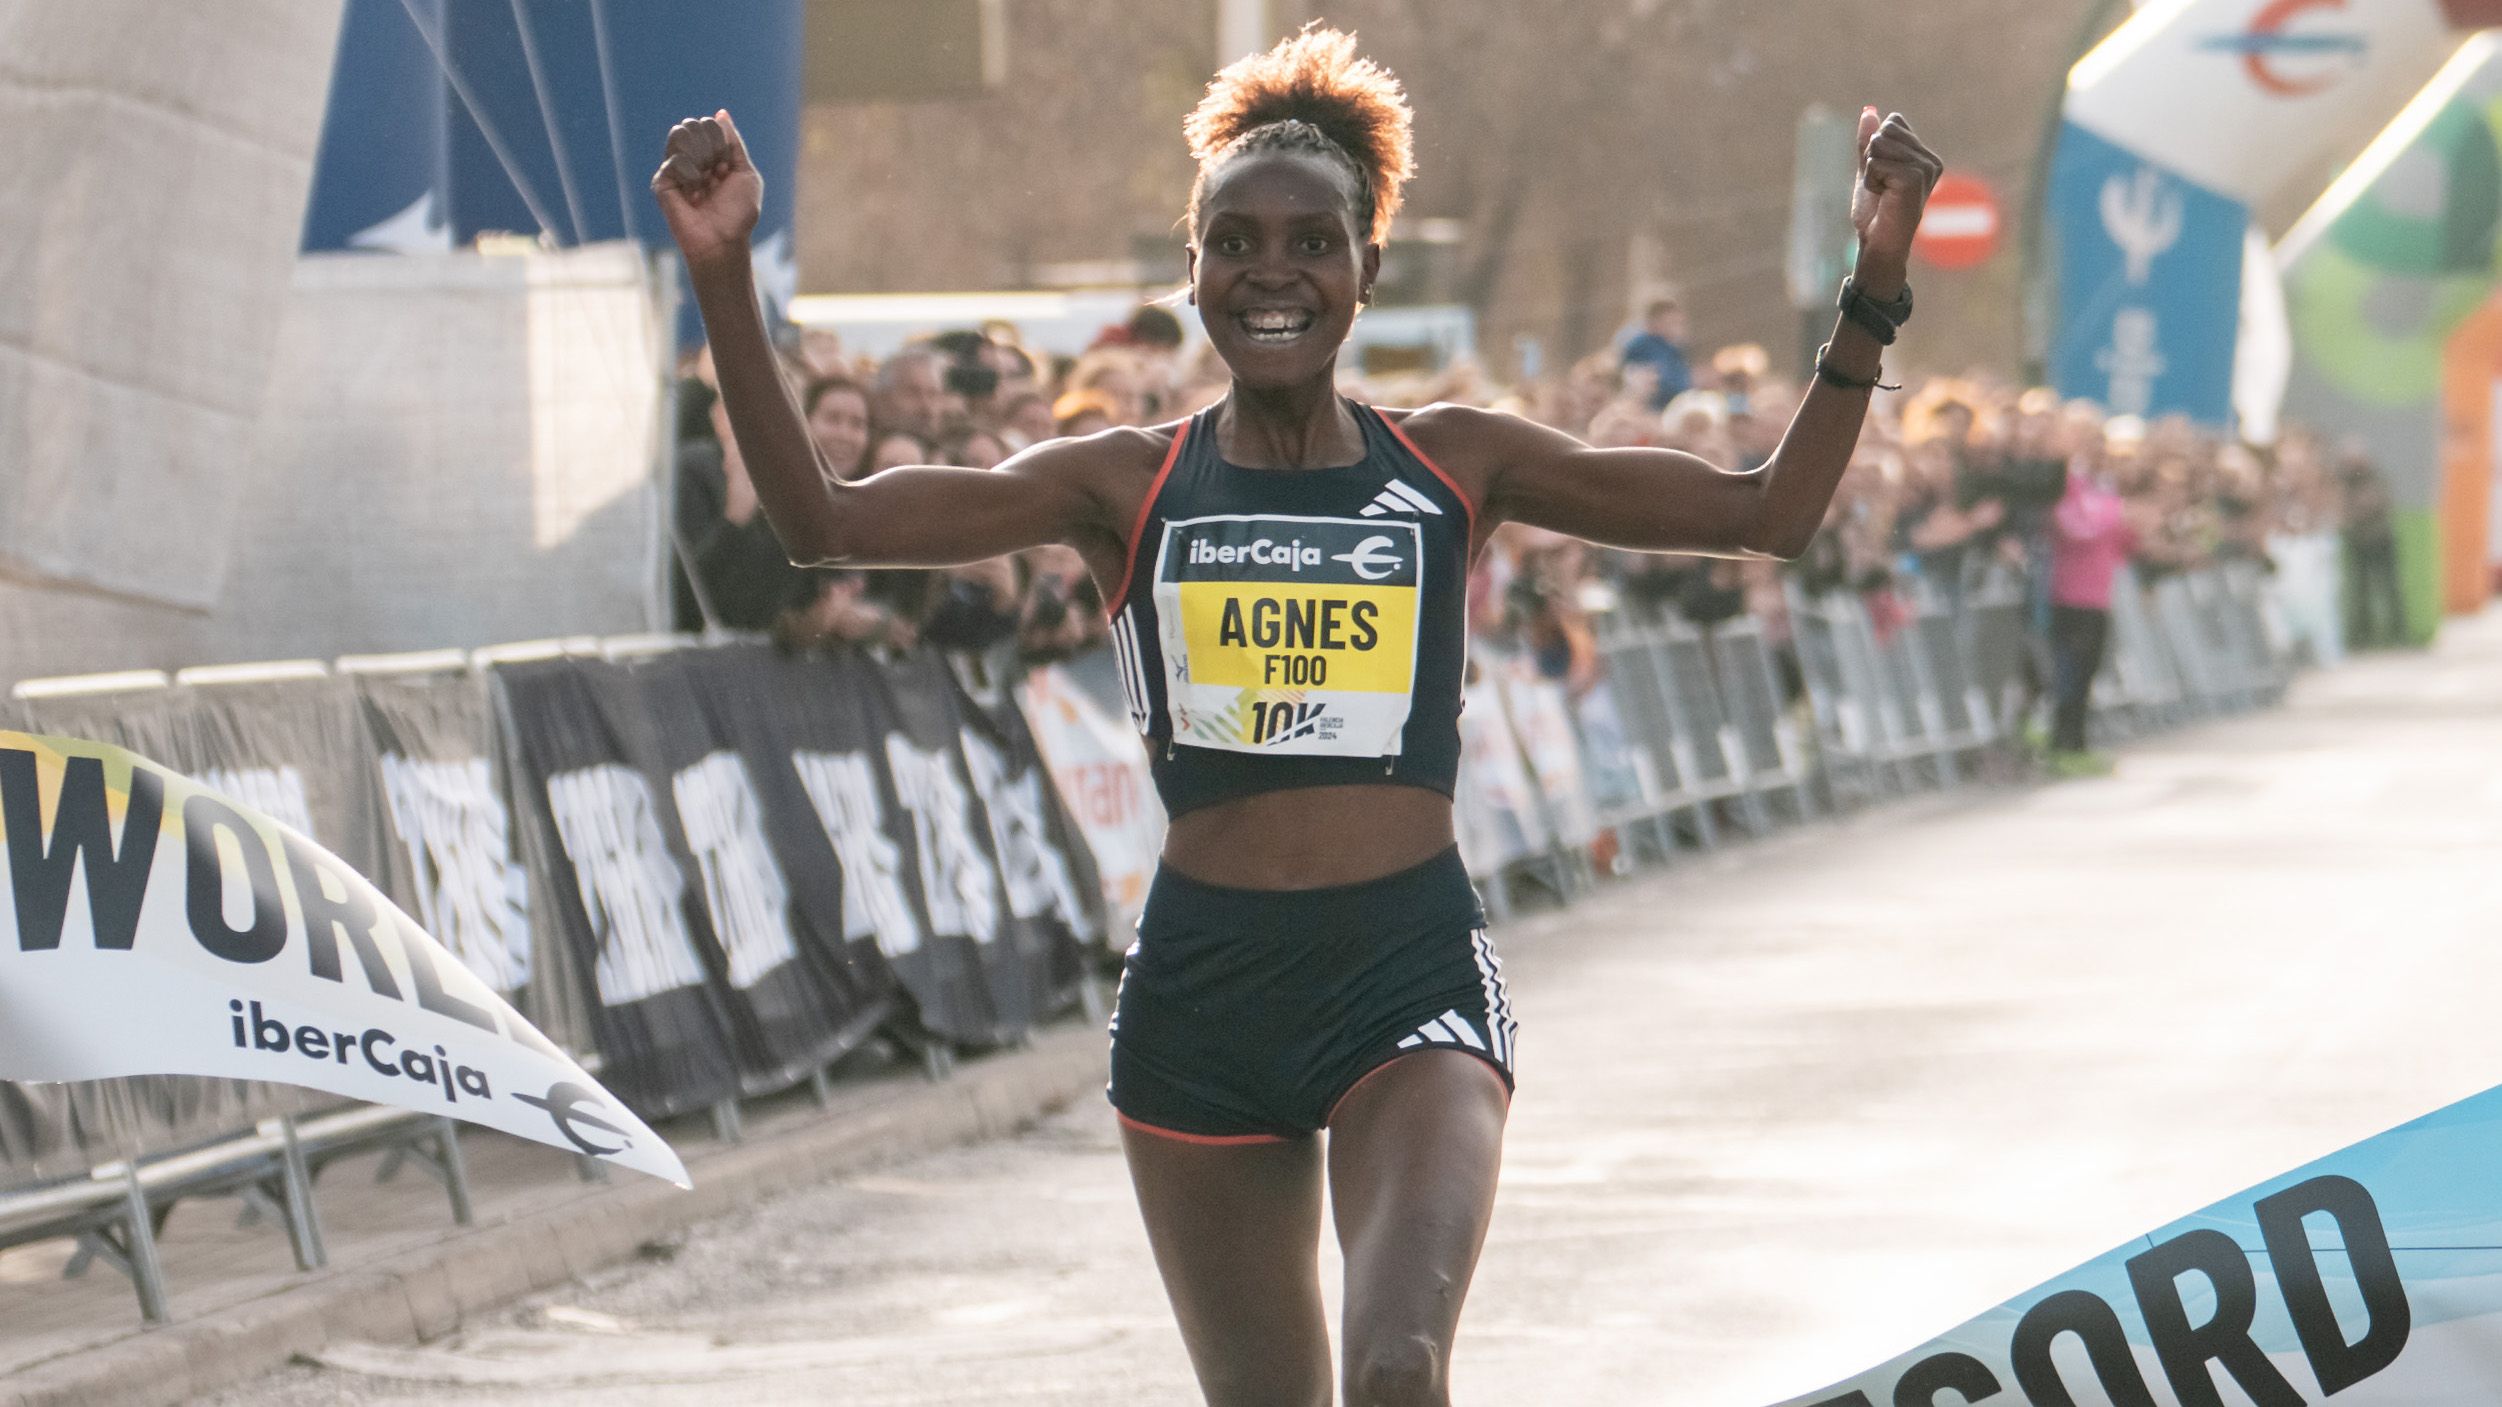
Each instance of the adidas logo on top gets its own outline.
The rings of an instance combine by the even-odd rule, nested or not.
[[[1443,511],[1424,495],[1401,480],[1394,479],[1360,512],[1364,516],[1380,516],[1397,513],[1441,515]]]

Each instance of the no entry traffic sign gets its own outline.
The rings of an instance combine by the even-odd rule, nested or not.
[[[1934,267],[1950,270],[1970,269],[1986,261],[1999,248],[2001,224],[2000,204],[1992,187],[1978,177],[1950,171],[1941,177],[1930,196],[1914,241],[1913,252]]]

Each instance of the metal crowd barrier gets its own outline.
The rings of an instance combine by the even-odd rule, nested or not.
[[[1578,705],[1586,775],[1599,824],[1615,833],[1623,862],[1668,861],[1719,845],[1731,827],[1754,835],[1816,814],[1972,780],[1992,754],[2010,752],[2049,685],[2047,646],[2034,629],[2021,580],[2003,571],[1980,581],[1954,605],[1914,581],[1882,623],[1858,592],[1811,595],[1788,586],[1788,659],[1783,661],[1760,621],[1747,617],[1702,630],[1680,620],[1609,611],[1593,621],[1604,677]],[[2143,584],[2125,570],[2115,586],[2111,643],[2093,692],[2096,728],[2109,738],[2272,703],[2284,690],[2289,664],[2265,627],[2261,572],[2252,564],[2231,563]],[[1513,874],[1552,871],[1550,845],[1530,853],[1478,858],[1479,879],[1507,908]],[[1510,833],[1553,837],[1551,819],[1507,818]],[[1784,682],[1784,663],[1795,671],[1795,691]],[[1504,659],[1479,644],[1480,659]]]

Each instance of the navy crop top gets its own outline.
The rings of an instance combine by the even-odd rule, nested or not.
[[[1148,740],[1153,777],[1168,815],[1262,792],[1323,785],[1408,784],[1452,794],[1459,761],[1458,723],[1464,670],[1466,579],[1475,510],[1452,481],[1380,412],[1349,402],[1364,435],[1366,455],[1356,464],[1312,470],[1252,470],[1226,463],[1217,455],[1214,407],[1180,428],[1131,534],[1127,573],[1112,603],[1111,636],[1134,723]]]

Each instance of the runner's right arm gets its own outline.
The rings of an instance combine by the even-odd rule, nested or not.
[[[1024,451],[990,471],[911,465],[846,484],[825,471],[767,337],[749,263],[748,242],[761,209],[762,183],[726,110],[675,126],[651,186],[688,266],[733,433],[767,517],[792,561],[805,565],[954,566],[1041,545],[1100,534],[1111,522],[1084,472],[1100,455],[1094,439],[1047,442]]]

